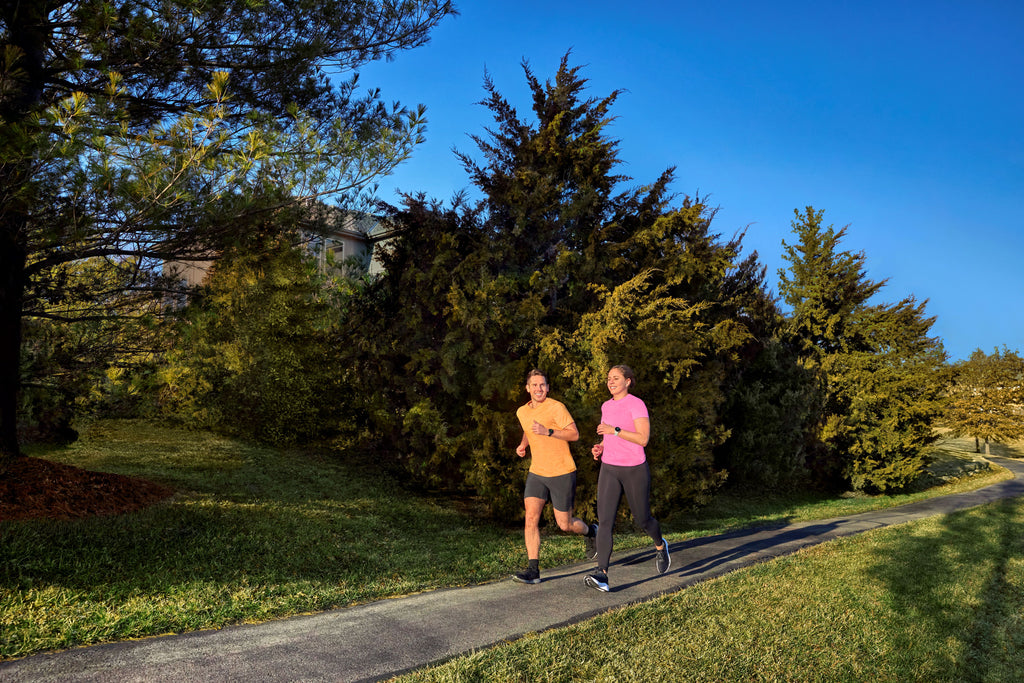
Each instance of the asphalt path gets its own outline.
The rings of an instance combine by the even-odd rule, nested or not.
[[[965,509],[1006,498],[1024,495],[1024,461],[991,458],[1014,473],[1016,478],[970,492],[943,496],[888,509],[829,519],[741,531],[670,544],[672,567],[664,574],[656,574],[653,548],[615,553],[608,573],[612,590],[606,594],[585,586],[583,579],[595,566],[590,562],[543,570],[541,584],[525,585],[507,579],[470,587],[440,590],[264,623],[84,647],[0,663],[0,682],[157,682],[376,681],[536,632],[576,623],[621,606],[643,602],[748,566],[793,553],[802,548],[874,529]]]

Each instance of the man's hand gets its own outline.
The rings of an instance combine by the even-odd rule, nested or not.
[[[525,457],[527,450],[527,446],[521,443],[516,449],[516,454],[521,458]]]
[[[531,431],[536,434],[548,436],[548,428],[543,426],[542,424],[535,420],[534,421],[531,427]]]

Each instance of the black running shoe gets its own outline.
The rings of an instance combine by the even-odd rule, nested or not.
[[[585,555],[588,560],[592,560],[596,558],[597,554],[597,536],[598,526],[595,524],[591,524],[589,528],[591,535],[584,537],[585,545]]]
[[[609,592],[609,587],[607,574],[603,571],[598,571],[585,577],[585,584],[590,587],[603,592]]]
[[[513,574],[512,577],[516,581],[527,584],[537,584],[541,582],[539,570],[529,567],[524,570]]]
[[[656,564],[659,573],[665,573],[671,566],[671,558],[668,543],[666,539],[662,538],[662,542],[663,548],[659,550],[656,547]]]

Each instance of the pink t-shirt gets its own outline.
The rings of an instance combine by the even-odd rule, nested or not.
[[[645,403],[640,399],[632,394],[628,394],[620,400],[609,399],[602,406],[602,422],[632,432],[636,432],[634,421],[639,418],[649,418]],[[604,451],[601,459],[603,463],[621,466],[632,466],[644,463],[646,458],[644,448],[640,445],[629,442],[614,434],[605,434],[603,438]]]

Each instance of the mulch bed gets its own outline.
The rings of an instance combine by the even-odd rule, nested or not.
[[[22,457],[14,460],[0,476],[0,521],[42,518],[70,520],[94,516],[111,516],[139,510],[169,497],[173,494],[173,489],[145,480],[121,475],[89,471],[72,466],[31,457]]]

